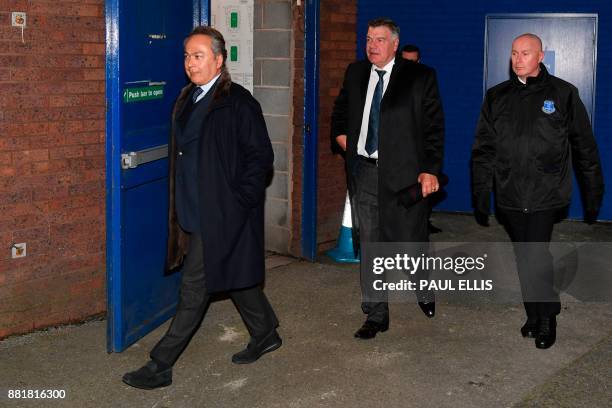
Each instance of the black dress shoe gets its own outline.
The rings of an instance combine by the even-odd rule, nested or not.
[[[429,220],[428,223],[428,230],[430,234],[432,234],[441,233],[442,231],[443,230],[437,227],[432,224],[431,220]]]
[[[433,318],[435,315],[435,302],[418,302],[418,304],[421,309],[425,315],[425,316],[429,318]]]
[[[520,330],[523,337],[530,338],[535,338],[537,334],[538,326],[538,322],[539,322],[537,318],[534,318],[528,317],[526,323],[522,326]]]
[[[538,329],[535,340],[535,344],[536,348],[541,349],[546,349],[550,347],[555,343],[556,337],[556,320],[555,316],[551,316],[547,318],[541,318],[538,323]]]
[[[162,367],[151,359],[146,365],[135,371],[127,373],[122,378],[123,382],[133,387],[148,390],[168,386],[172,383],[172,367],[170,366]]]
[[[259,359],[264,354],[278,349],[282,344],[282,340],[275,329],[260,341],[252,339],[244,350],[237,353],[232,356],[232,362],[236,364],[247,364],[252,363]]]
[[[370,339],[375,337],[378,332],[384,332],[388,330],[389,324],[388,322],[384,323],[379,323],[367,320],[366,320],[362,326],[354,335],[355,338],[366,339]]]

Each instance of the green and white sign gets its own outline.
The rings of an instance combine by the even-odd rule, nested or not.
[[[149,100],[162,99],[164,95],[163,85],[154,85],[150,86],[140,87],[125,88],[123,92],[123,99],[124,103],[129,103],[145,101]]]
[[[210,5],[212,26],[217,29],[223,34],[228,52],[227,67],[231,75],[233,81],[243,86],[253,93],[253,40],[254,0],[211,0]]]

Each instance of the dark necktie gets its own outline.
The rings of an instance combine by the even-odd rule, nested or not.
[[[384,82],[383,77],[386,71],[382,70],[375,70],[379,77],[379,79],[375,89],[371,104],[371,107],[369,115],[368,128],[365,149],[369,156],[378,150],[379,137],[378,139],[380,116],[380,106],[383,94]]]
[[[193,93],[192,98],[194,104],[196,103],[198,98],[203,92],[203,91],[200,87],[196,87]]]

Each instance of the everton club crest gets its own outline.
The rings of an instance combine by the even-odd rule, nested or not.
[[[547,114],[551,114],[555,112],[556,108],[555,110],[554,102],[551,100],[545,100],[542,107],[542,111]]]

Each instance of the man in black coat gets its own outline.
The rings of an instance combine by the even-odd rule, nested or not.
[[[212,293],[228,291],[252,337],[246,349],[233,355],[232,362],[239,364],[252,363],[264,354],[280,347],[282,342],[277,332],[278,320],[260,286],[264,279],[264,205],[267,180],[273,166],[273,153],[260,106],[247,90],[232,82],[225,64],[227,54],[223,35],[211,27],[196,27],[185,40],[185,72],[192,82],[183,89],[175,105],[170,145],[168,269],[182,268],[182,278],[177,312],[167,332],[150,353],[151,360],[142,368],[124,375],[123,382],[138,388],[151,389],[169,385],[172,381],[172,367],[194,334],[207,308]]]
[[[490,192],[495,191],[496,212],[507,230],[514,245],[518,271],[527,319],[520,331],[524,337],[535,338],[535,347],[545,349],[553,345],[556,338],[556,316],[560,311],[559,296],[553,286],[554,276],[552,258],[549,248],[554,223],[559,221],[570,203],[572,187],[572,162],[583,191],[585,221],[592,224],[596,219],[603,199],[604,187],[598,150],[587,113],[574,86],[549,74],[542,62],[544,55],[540,38],[527,32],[513,40],[511,57],[512,69],[511,79],[488,90],[481,111],[472,152],[472,171],[475,214],[480,224],[487,225],[490,206]]]
[[[412,61],[420,64],[420,51],[419,47],[413,44],[407,44],[402,47],[401,52],[401,56],[403,59]],[[429,233],[439,233],[443,230],[433,225],[431,221],[431,210],[432,210],[436,200],[431,200],[433,197],[430,200],[430,213],[428,217],[428,229]],[[435,194],[440,195],[440,191]]]
[[[390,19],[375,19],[368,23],[366,51],[367,59],[350,64],[346,71],[342,88],[335,102],[332,117],[332,141],[345,152],[349,192],[353,217],[353,228],[361,245],[370,242],[428,242],[428,203],[423,200],[411,206],[404,205],[405,189],[419,182],[424,197],[439,189],[438,176],[441,170],[443,157],[444,118],[434,70],[422,64],[395,58],[399,42],[399,27]],[[367,339],[375,337],[378,332],[387,331],[389,323],[389,310],[385,295],[379,293],[372,297],[372,275],[361,265],[362,309],[367,316],[365,323],[355,334],[356,338]],[[420,307],[428,317],[433,317],[435,304],[432,292],[416,292]]]

